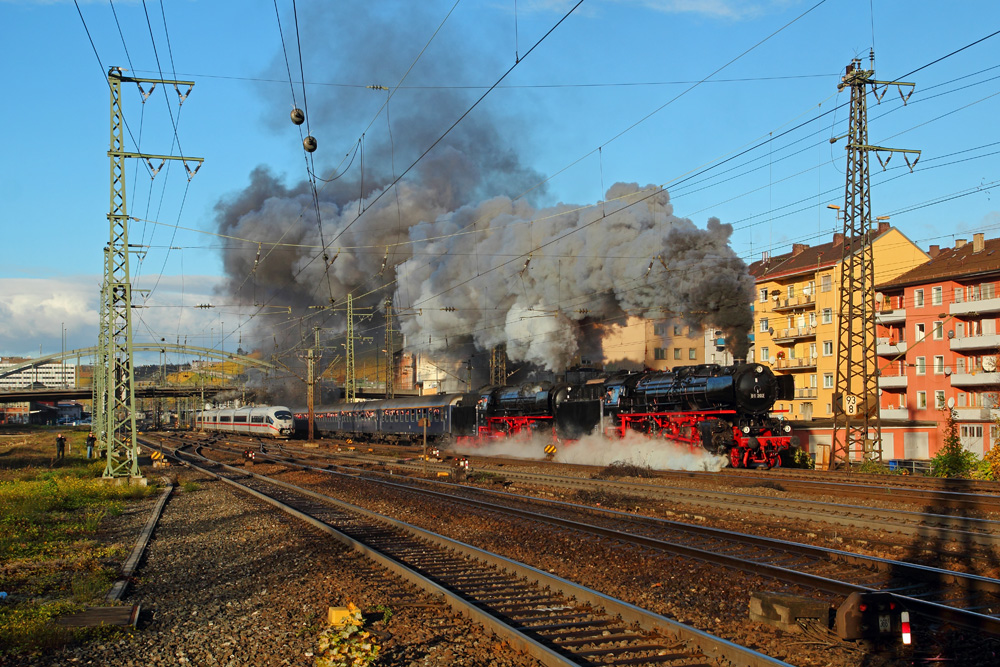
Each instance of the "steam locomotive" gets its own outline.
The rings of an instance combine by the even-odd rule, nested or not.
[[[320,434],[366,440],[417,442],[426,431],[428,442],[445,445],[454,441],[497,439],[535,434],[561,441],[578,439],[594,431],[623,438],[630,430],[700,448],[726,457],[732,467],[780,466],[782,454],[798,444],[787,423],[769,415],[776,401],[791,399],[794,392],[792,376],[777,376],[766,366],[758,364],[713,365],[708,364],[657,371],[599,376],[573,383],[538,382],[506,387],[485,387],[480,392],[380,400],[321,408],[315,412],[315,428]],[[297,430],[308,428],[306,412],[295,411]]]

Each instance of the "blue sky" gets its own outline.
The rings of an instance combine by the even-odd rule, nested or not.
[[[395,86],[426,44],[406,82],[424,86],[455,86],[456,103],[416,130],[406,125],[407,106],[425,90],[401,87],[392,97],[394,165],[373,149],[365,169],[401,172],[521,57],[513,71],[471,112],[468,120],[488,118],[521,165],[548,179],[533,203],[593,205],[614,182],[662,185],[670,192],[675,214],[704,227],[711,216],[734,226],[731,248],[747,262],[788,251],[792,242],[825,243],[838,226],[828,204],[843,204],[844,144],[827,141],[846,132],[846,107],[815,119],[849,99],[836,88],[846,63],[875,47],[877,78],[901,77],[1000,29],[1000,7],[993,1],[951,3],[854,0],[733,2],[586,0],[529,54],[529,50],[573,5],[561,0],[517,1],[482,1],[403,3],[297,1],[299,40],[290,0],[276,2],[289,60],[286,70],[274,1],[175,0],[113,3],[97,2],[46,1],[0,0],[0,53],[8,69],[6,102],[0,109],[4,138],[2,226],[5,250],[0,269],[0,356],[57,352],[65,325],[69,348],[95,345],[103,247],[108,241],[109,178],[107,66],[126,66],[135,77],[191,79],[197,83],[179,112],[173,90],[156,89],[143,106],[133,85],[125,87],[125,119],[142,152],[179,154],[172,123],[184,154],[206,158],[204,166],[189,184],[179,163],[166,167],[153,178],[136,159],[127,171],[131,242],[145,246],[132,260],[136,289],[151,290],[134,328],[137,341],[164,339],[235,349],[251,308],[225,303],[221,246],[233,242],[204,233],[218,230],[216,205],[240,196],[259,165],[291,189],[307,178],[299,131],[288,119],[293,89],[303,107],[298,51],[302,50],[316,171],[327,178],[365,133],[367,146],[388,145],[383,92],[358,86]],[[924,248],[983,230],[988,238],[1000,235],[998,129],[1000,42],[999,35],[908,76],[917,88],[904,108],[894,90],[869,110],[870,143],[924,151],[913,175],[896,155],[884,173],[872,159],[872,208]],[[790,130],[786,134],[718,167],[719,162]],[[358,39],[376,20],[392,28]]]

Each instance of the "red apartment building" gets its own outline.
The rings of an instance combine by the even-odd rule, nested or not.
[[[877,315],[877,347],[881,417],[883,428],[883,459],[928,459],[937,454],[943,441],[943,425],[948,407],[955,409],[962,445],[981,456],[996,442],[997,428],[992,420],[1000,414],[997,407],[1000,384],[997,356],[1000,351],[1000,239],[985,240],[983,233],[976,233],[971,244],[960,238],[952,248],[929,247],[930,260],[876,287],[880,311]]]

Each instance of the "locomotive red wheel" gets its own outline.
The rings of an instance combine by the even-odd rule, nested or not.
[[[733,447],[730,451],[730,463],[731,467],[736,468],[741,467],[742,461],[742,456],[739,447]]]
[[[781,467],[781,456],[777,453],[773,453],[769,459],[770,467],[775,468]]]

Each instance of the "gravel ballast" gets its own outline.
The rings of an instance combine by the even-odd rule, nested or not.
[[[377,665],[494,665],[516,667],[538,664],[431,598],[396,579],[345,546],[266,505],[242,495],[224,483],[191,471],[180,469],[180,484],[167,504],[136,577],[122,603],[142,605],[139,628],[114,638],[77,644],[39,655],[10,656],[10,665],[109,665],[129,667],[168,665],[224,666],[315,665],[318,635],[325,627],[327,607],[354,604],[361,609],[382,648]],[[125,543],[130,550],[156,500],[155,496],[134,505],[113,520],[103,538],[109,543]]]

